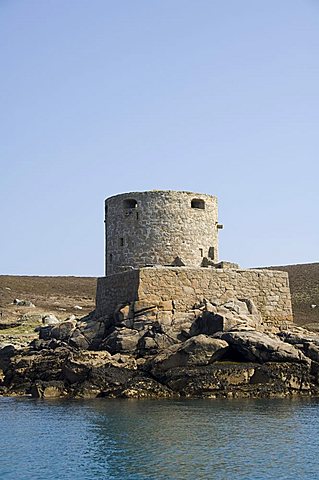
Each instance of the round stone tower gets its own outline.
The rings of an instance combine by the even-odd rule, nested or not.
[[[132,268],[138,268],[147,265],[153,265],[200,266],[218,262],[218,217],[217,198],[211,195],[180,191],[148,191],[144,192],[134,192],[117,195],[106,199],[105,204],[106,260],[106,275],[117,273]]]

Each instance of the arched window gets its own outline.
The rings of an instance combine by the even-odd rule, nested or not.
[[[132,209],[137,208],[137,201],[134,199],[125,199],[124,202],[124,208],[127,209]]]
[[[192,199],[191,202],[191,208],[200,209],[205,209],[205,204],[204,200],[200,199]]]

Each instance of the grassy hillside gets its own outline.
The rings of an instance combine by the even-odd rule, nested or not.
[[[26,276],[6,276],[0,276],[0,343],[13,343],[17,340],[23,343],[37,337],[34,328],[40,325],[42,321],[42,316],[52,313],[60,320],[64,320],[73,314],[79,317],[83,317],[95,308],[95,299],[96,279],[88,277],[48,277]],[[18,306],[12,303],[14,299],[31,301],[36,307],[26,307]],[[74,308],[78,306],[82,308]]]
[[[20,276],[11,276],[5,275],[0,277],[0,306],[4,309],[8,307],[8,304],[16,298],[33,302],[38,308],[56,311],[63,309],[68,312],[72,312],[75,305],[82,306],[84,310],[93,309],[94,307],[96,282],[96,278],[90,277],[54,277]]]
[[[312,323],[319,323],[319,263],[313,263],[309,264],[300,264],[284,266],[268,267],[277,270],[286,271],[289,275],[289,279],[292,297],[294,315],[294,319],[297,324],[302,325]],[[318,306],[314,308],[310,308],[312,304]]]

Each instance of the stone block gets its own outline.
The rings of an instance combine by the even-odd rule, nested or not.
[[[156,318],[159,323],[165,325],[171,325],[173,320],[173,313],[169,311],[158,311]]]
[[[145,313],[146,311],[155,310],[157,309],[157,305],[156,304],[152,304],[147,300],[141,300],[139,301],[135,301],[133,305],[134,315],[141,313]]]
[[[172,300],[168,300],[166,301],[161,301],[158,306],[159,310],[170,311],[174,310],[173,309],[173,302]]]
[[[117,307],[117,308],[114,315],[116,320],[120,322],[121,321],[126,320],[132,317],[133,316],[132,313],[130,305],[128,304],[129,305],[121,306],[121,305]]]

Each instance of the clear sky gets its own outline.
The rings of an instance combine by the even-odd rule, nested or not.
[[[103,201],[107,196],[127,191],[158,189],[188,190],[213,194],[219,196],[220,222],[226,226],[220,234],[221,259],[238,262],[242,267],[288,264],[318,261],[319,229],[319,4],[316,0],[0,0],[0,274],[79,275],[103,275],[104,257]]]

